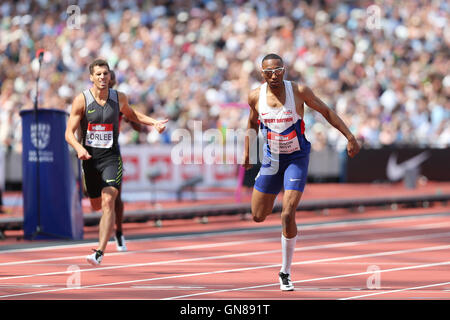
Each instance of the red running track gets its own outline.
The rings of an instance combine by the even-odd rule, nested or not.
[[[263,223],[241,220],[237,217],[218,217],[205,224],[199,224],[193,221],[174,222],[157,232],[141,235],[140,239],[128,240],[128,253],[115,252],[115,246],[112,241],[100,267],[92,267],[85,262],[85,257],[97,242],[74,243],[44,247],[0,251],[0,300],[99,300],[119,299],[206,300],[229,299],[233,300],[348,299],[450,299],[450,224],[448,207],[426,208],[396,210],[373,210],[360,214],[336,214],[324,216],[298,214],[299,235],[291,274],[296,288],[293,292],[280,292],[277,276],[281,263],[280,240],[280,222],[278,214],[271,216]]]

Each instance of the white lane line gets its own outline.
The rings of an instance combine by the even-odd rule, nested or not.
[[[186,262],[201,261],[217,259],[225,259],[246,256],[262,255],[267,254],[280,252],[282,249],[275,249],[271,250],[241,253],[216,256],[210,256],[195,258],[170,260],[145,263],[140,263],[125,265],[119,265],[104,267],[97,267],[86,269],[80,269],[79,272],[87,272],[108,270],[130,268],[140,267],[154,265],[169,264]],[[303,251],[325,249],[343,247],[347,247],[359,245],[364,245],[374,243],[379,243],[420,240],[425,239],[442,238],[450,235],[450,231],[443,233],[409,236],[397,237],[377,239],[357,241],[347,242],[341,242],[323,245],[316,245],[297,248],[294,251]],[[0,281],[23,278],[26,278],[42,276],[49,276],[67,274],[73,271],[62,271],[42,273],[24,275],[5,277],[0,278]],[[242,241],[238,241],[238,243],[248,244],[248,242]],[[257,239],[257,241],[264,241],[267,239]],[[213,246],[217,244],[209,244]]]
[[[338,237],[352,235],[363,235],[383,233],[406,232],[410,231],[410,229],[419,230],[426,230],[438,227],[449,226],[450,222],[442,222],[438,223],[433,223],[415,226],[406,229],[404,228],[377,229],[359,230],[343,231],[329,232],[307,235],[303,235],[299,232],[300,235],[299,240],[323,239],[327,237]],[[150,253],[167,252],[184,250],[209,248],[225,246],[246,244],[264,242],[278,241],[280,237],[257,239],[241,241],[231,241],[218,243],[181,246],[166,248],[151,249],[122,252],[114,252],[106,254],[108,257],[121,255],[120,256],[139,253]],[[85,259],[86,255],[74,256],[51,258],[15,261],[0,263],[0,267],[24,264],[40,263],[72,260]]]
[[[363,298],[377,295],[394,293],[406,291],[410,291],[414,290],[427,288],[446,285],[450,283],[450,282],[443,282],[441,283],[437,283],[428,285],[412,287],[408,288],[399,289],[373,293],[369,294],[367,294],[338,299],[339,300],[347,300]]]
[[[117,252],[107,253],[107,257],[116,256],[121,256],[140,253],[153,253],[166,252],[199,249],[212,248],[224,246],[239,245],[247,243],[266,242],[275,240],[273,238],[269,238],[265,239],[258,239],[243,241],[232,241],[217,243],[212,243],[196,245],[179,246],[175,247],[153,249],[132,251],[122,252]],[[76,259],[85,259],[86,255],[80,256],[72,256],[66,257],[50,258],[30,260],[14,261],[10,262],[0,263],[0,267],[5,266],[24,264],[35,263],[49,262],[58,261],[64,261]],[[96,268],[97,270],[100,268]]]
[[[401,216],[397,217],[379,218],[370,218],[363,220],[358,220],[336,221],[307,225],[298,224],[299,231],[324,229],[329,228],[338,227],[373,225],[388,223],[403,223],[404,221],[417,220],[425,220],[445,217],[446,212],[436,212],[421,216],[409,216],[405,217]],[[157,238],[153,237],[127,240],[127,242],[131,242],[136,243],[150,241],[154,242],[171,240],[188,239],[197,239],[201,237],[208,237],[212,235],[217,236],[224,235],[222,236],[254,233],[262,233],[273,232],[267,229],[274,229],[281,228],[281,226],[275,225],[274,226],[261,229],[250,230],[248,229],[235,231],[212,231],[199,234],[185,235],[162,235]],[[42,247],[37,247],[17,249],[0,250],[1,254],[7,253],[12,254],[27,252],[34,252],[52,250],[88,247],[95,246],[98,244],[98,240],[94,242],[89,242],[64,245],[50,245]]]
[[[257,267],[251,267],[223,270],[177,275],[154,278],[143,279],[115,282],[76,287],[69,287],[49,290],[45,290],[0,296],[0,298],[6,298],[53,292],[103,287],[135,283],[146,282],[161,280],[208,275],[220,274],[234,272],[251,271],[261,269],[280,267],[280,264],[275,264],[271,265],[265,265]],[[355,259],[371,257],[375,257],[400,254],[421,252],[442,250],[446,250],[450,249],[450,245],[443,245],[441,246],[437,246],[402,250],[390,251],[367,254],[330,258],[303,261],[293,263],[293,265],[311,264],[328,261],[335,261]],[[415,269],[426,266],[435,266],[447,264],[450,264],[450,260],[446,262],[443,262],[423,265],[381,270],[381,271],[385,272],[388,270],[398,270]],[[243,290],[247,288],[256,288],[277,285],[272,283],[272,284],[217,291],[194,294],[186,296],[193,296],[202,295],[220,292]],[[295,283],[300,282],[304,282],[345,277],[351,275],[341,275],[339,276],[334,276],[307,280],[295,281]],[[374,273],[370,271],[353,274],[351,276],[356,275]],[[173,299],[186,297],[185,296],[181,296],[177,297],[170,297],[165,299]],[[251,254],[247,252],[247,256]],[[189,261],[193,259],[185,259]],[[216,258],[215,256],[210,259]]]
[[[91,272],[118,269],[132,268],[156,265],[170,264],[188,262],[223,259],[233,258],[245,256],[265,255],[266,254],[277,253],[281,251],[281,249],[270,250],[223,255],[217,256],[207,256],[195,258],[182,259],[159,261],[147,263],[140,263],[125,265],[119,265],[104,267],[95,267],[87,269],[80,269],[79,272]],[[425,239],[442,238],[450,236],[450,232],[446,232],[444,233],[430,234],[410,236],[397,237],[377,239],[357,241],[347,242],[341,242],[323,245],[318,245],[296,248],[295,251],[304,251],[324,249],[346,247],[376,243],[422,240]],[[0,278],[0,281],[23,278],[26,278],[42,276],[52,276],[73,273],[69,270],[62,271],[42,273],[4,277]],[[266,239],[257,239],[260,241],[264,241]],[[244,241],[242,242],[247,244],[249,243]]]
[[[218,290],[185,295],[171,297],[162,299],[160,300],[165,300],[184,299],[203,295],[220,293],[236,291],[241,291],[260,288],[272,286],[279,286],[279,283],[273,283],[269,284],[261,285],[229,289]],[[351,277],[365,275],[369,274],[373,274],[373,271],[366,271],[364,272],[346,274],[334,276],[330,276],[317,278],[294,281],[292,283],[302,283],[318,281],[335,279]],[[443,262],[419,265],[413,266],[403,267],[387,269],[378,271],[379,272],[389,272],[409,270],[415,269],[432,267],[444,265],[450,265],[450,261]],[[450,282],[447,282],[434,285],[428,285],[433,286],[449,284]],[[399,289],[398,291],[408,290],[409,289]],[[398,290],[390,290],[392,291],[396,291]]]

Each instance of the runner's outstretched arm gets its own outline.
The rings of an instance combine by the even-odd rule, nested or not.
[[[157,120],[145,115],[138,111],[133,109],[129,106],[128,99],[126,95],[118,91],[119,98],[120,110],[128,120],[135,122],[141,123],[147,125],[154,126],[157,131],[161,134],[165,129],[165,125],[168,121],[168,119],[161,120]]]
[[[342,119],[319,98],[315,95],[309,87],[301,85],[298,86],[298,91],[302,98],[308,106],[322,114],[327,121],[334,127],[342,133],[348,140],[347,148],[348,156],[353,157],[360,151],[360,147],[356,139],[346,125]]]

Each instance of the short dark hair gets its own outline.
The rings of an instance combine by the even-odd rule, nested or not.
[[[89,71],[91,75],[92,75],[94,71],[94,67],[97,66],[106,66],[108,69],[109,72],[110,70],[108,63],[105,60],[101,59],[95,59],[89,66]]]
[[[271,54],[267,54],[263,59],[261,63],[261,64],[266,60],[272,60],[270,59],[280,60],[283,65],[284,63],[282,59],[279,55],[272,53]]]

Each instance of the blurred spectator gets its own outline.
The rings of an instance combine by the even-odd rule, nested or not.
[[[203,129],[245,125],[248,109],[242,109],[239,115],[222,109],[221,105],[231,103],[246,103],[249,90],[262,82],[259,73],[261,58],[271,51],[284,57],[289,79],[310,85],[326,103],[337,111],[366,147],[396,144],[418,144],[444,148],[449,146],[450,78],[449,62],[450,27],[448,23],[450,5],[444,1],[415,0],[404,2],[388,0],[375,1],[379,9],[378,24],[368,24],[368,8],[374,1],[342,2],[335,0],[292,1],[288,0],[237,0],[217,1],[209,0],[107,1],[77,1],[80,9],[79,27],[67,23],[74,18],[66,13],[70,2],[6,0],[0,4],[0,143],[20,152],[20,109],[33,107],[37,66],[35,53],[38,48],[45,48],[40,85],[40,107],[69,110],[74,94],[90,86],[86,71],[90,62],[97,57],[105,58],[117,74],[117,89],[126,93],[135,107],[155,118],[170,117],[171,122],[165,135],[143,134],[134,137],[124,128],[122,143],[170,143],[171,129],[192,127],[192,120],[201,120]],[[306,135],[311,141],[341,149],[345,148],[345,141],[333,130],[307,133],[318,123],[328,126],[320,115],[305,110]]]

